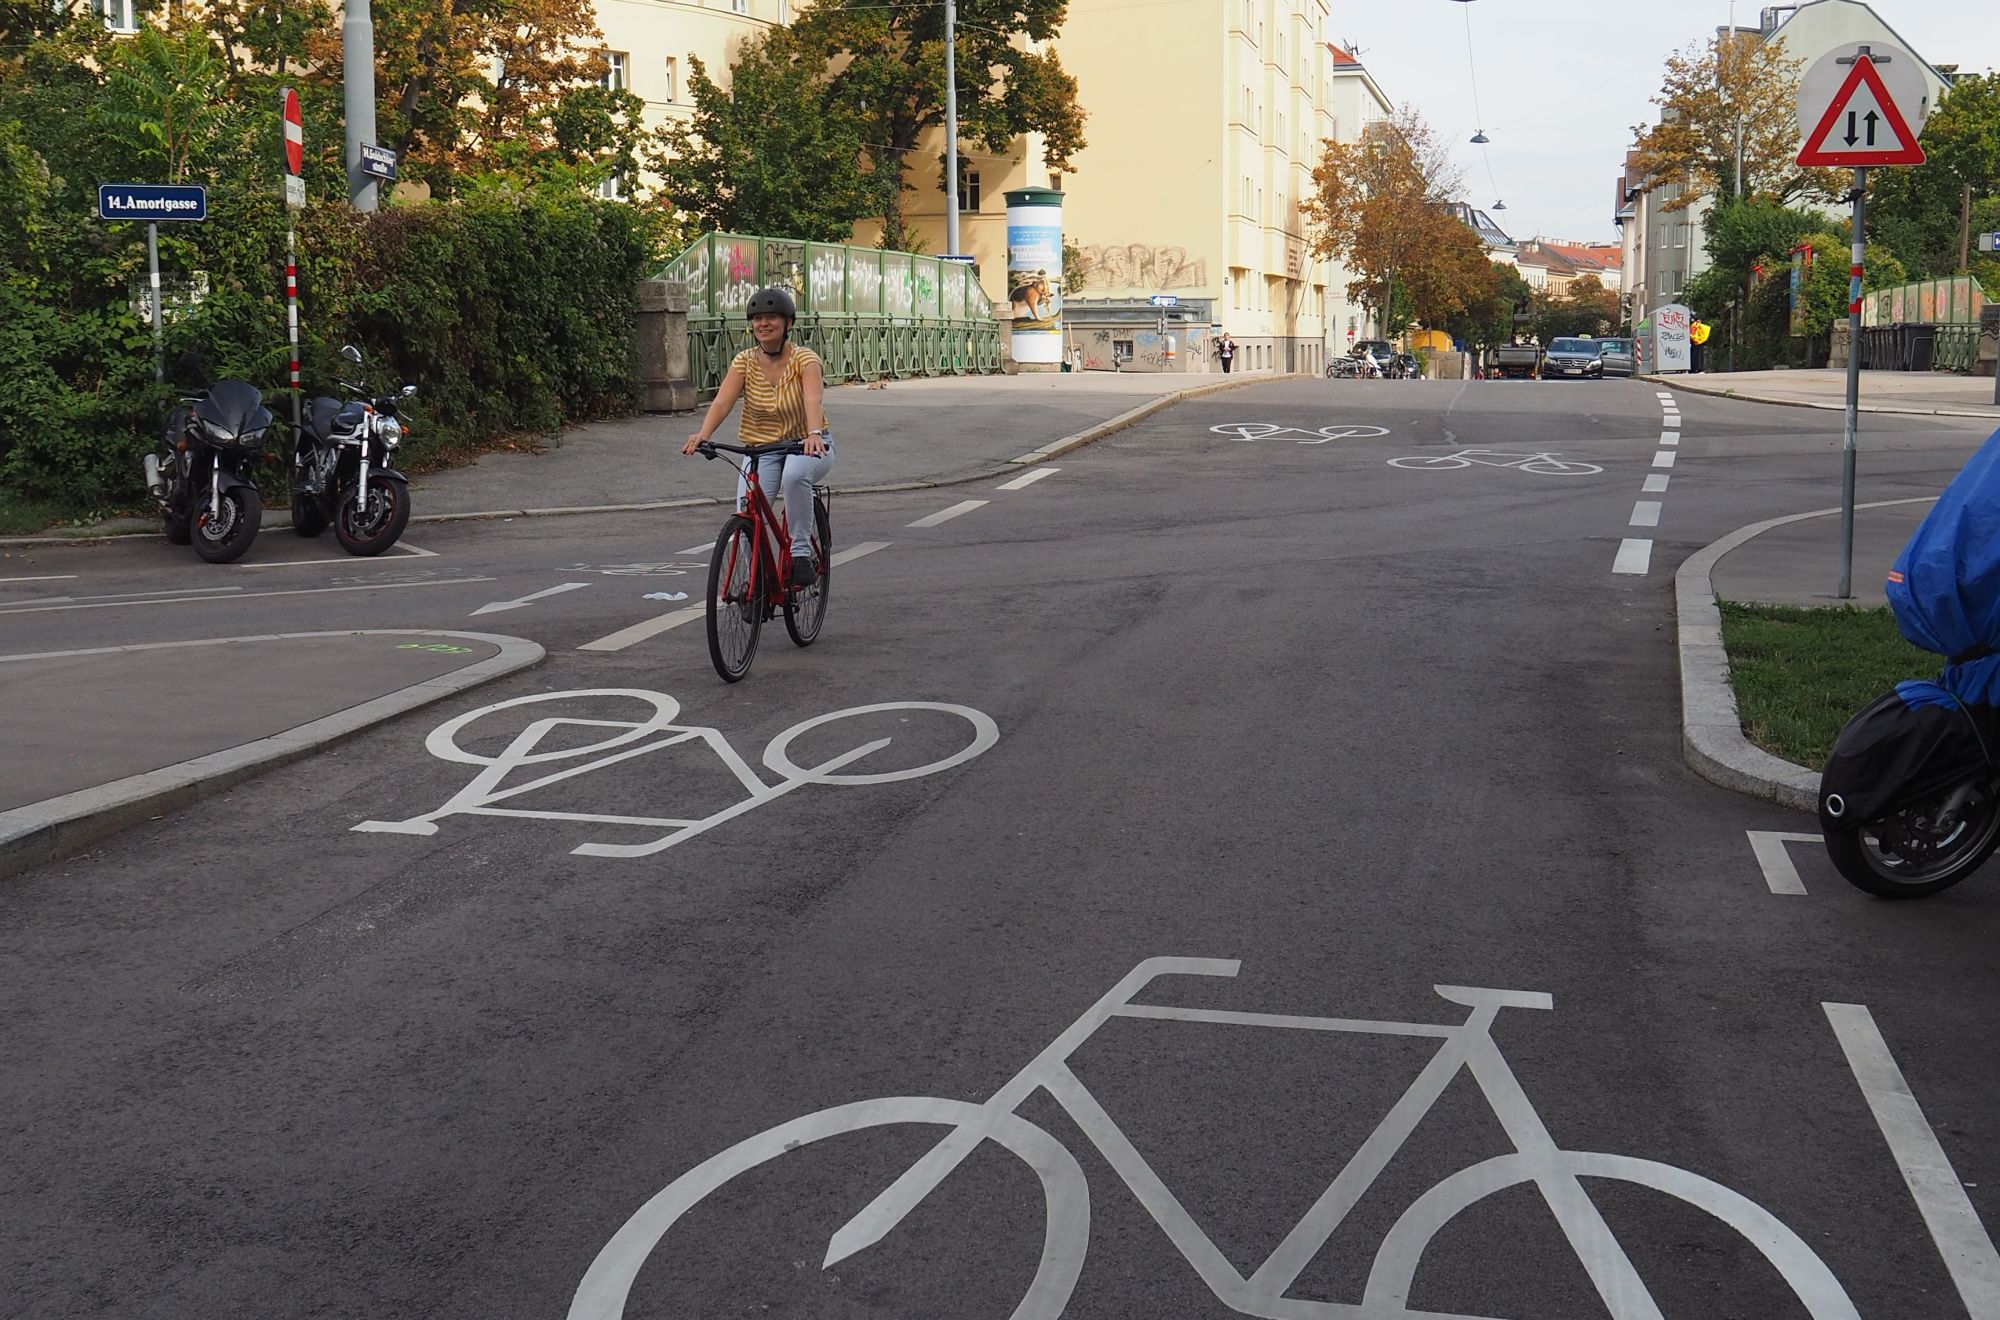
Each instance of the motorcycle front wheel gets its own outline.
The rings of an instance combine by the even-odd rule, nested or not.
[[[1845,879],[1866,892],[1887,899],[1919,898],[1937,893],[1970,876],[2000,845],[2000,798],[1981,790],[1949,823],[1937,817],[1948,793],[1915,803],[1885,817],[1865,822],[1854,830],[1823,834],[1829,857]]]
[[[227,563],[240,558],[255,540],[261,523],[262,505],[258,492],[249,486],[237,486],[222,491],[220,505],[212,508],[205,492],[193,518],[192,541],[198,555],[209,563]]]
[[[379,478],[370,482],[364,507],[354,486],[345,487],[340,494],[333,523],[336,537],[345,551],[358,556],[372,556],[387,550],[399,539],[406,527],[410,514],[407,485],[393,478]]]

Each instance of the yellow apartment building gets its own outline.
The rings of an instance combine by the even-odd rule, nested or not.
[[[1005,191],[1048,186],[1064,192],[1064,235],[1080,258],[1063,283],[1066,322],[1110,330],[1093,342],[1119,344],[1127,369],[1218,370],[1207,347],[1223,329],[1237,341],[1242,366],[1314,371],[1371,327],[1346,293],[1347,271],[1312,257],[1300,206],[1324,140],[1357,141],[1368,124],[1390,114],[1390,103],[1359,60],[1324,39],[1330,0],[1181,0],[1157,7],[1124,0],[1071,0],[1068,19],[1052,46],[1078,84],[1088,144],[1063,175],[1050,173],[1036,135],[1020,137],[1001,154],[966,148],[960,248],[976,260],[982,285],[997,307],[1007,308]],[[685,84],[691,54],[722,82],[743,39],[795,15],[793,0],[599,0],[596,11],[617,80],[645,100],[650,123],[690,111]],[[925,252],[946,252],[941,134],[934,134],[910,156],[905,217]],[[1178,352],[1170,365],[1160,359],[1153,294],[1176,296]],[[879,224],[863,223],[854,238],[864,246],[879,241]]]

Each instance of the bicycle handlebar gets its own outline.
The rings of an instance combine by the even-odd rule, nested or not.
[[[805,439],[794,440],[756,446],[733,445],[711,440],[696,445],[696,451],[706,459],[712,460],[716,458],[719,451],[755,458],[773,454],[803,454]]]

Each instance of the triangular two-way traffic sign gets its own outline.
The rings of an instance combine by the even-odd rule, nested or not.
[[[1809,167],[1867,167],[1923,164],[1926,158],[1917,138],[1867,53],[1855,59],[1848,74],[1813,131],[1807,134],[1796,163]]]

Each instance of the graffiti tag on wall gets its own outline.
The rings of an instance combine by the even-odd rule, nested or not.
[[[1185,246],[1160,246],[1132,243],[1081,247],[1075,270],[1069,272],[1071,288],[1108,291],[1130,289],[1164,290],[1207,286],[1205,261],[1190,260]]]

